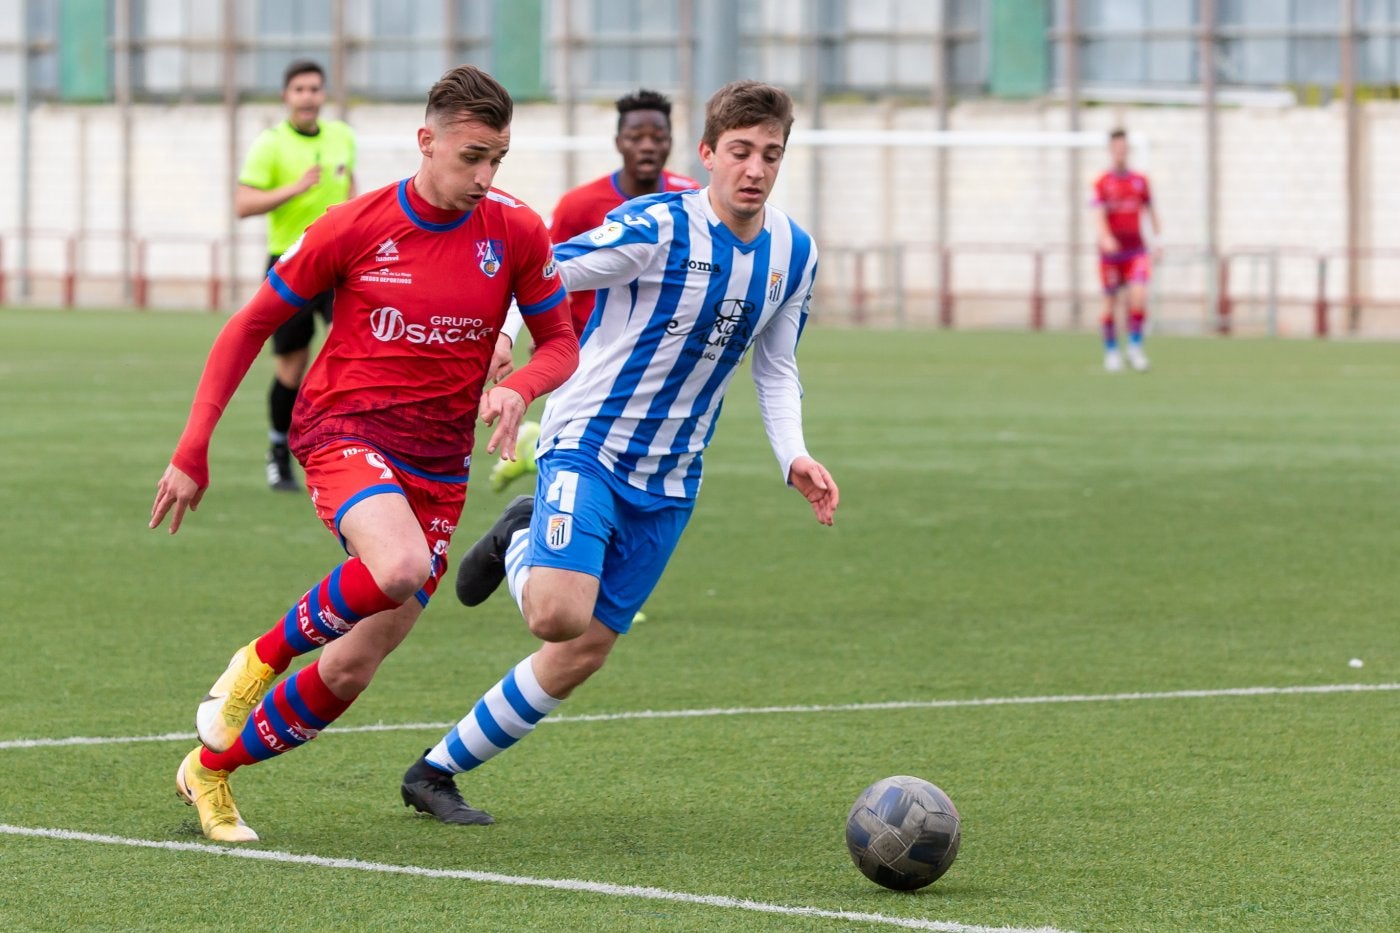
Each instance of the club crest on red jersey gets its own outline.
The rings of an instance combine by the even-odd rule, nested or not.
[[[399,253],[396,242],[391,238],[386,238],[386,240],[378,246],[374,261],[377,263],[384,263],[397,262],[399,259]]]
[[[477,240],[475,245],[479,268],[487,277],[494,277],[501,267],[503,262],[504,246],[503,240],[496,239]]]

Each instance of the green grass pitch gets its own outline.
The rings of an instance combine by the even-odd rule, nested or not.
[[[0,928],[8,930],[150,929],[795,930],[878,929],[894,920],[953,931],[997,927],[1090,931],[1356,931],[1400,928],[1400,668],[1396,398],[1400,356],[1395,344],[1156,339],[1151,374],[1103,374],[1093,336],[809,330],[802,349],[808,443],[843,488],[836,528],[822,528],[778,476],[745,374],[737,380],[711,451],[697,513],[642,622],[602,672],[524,743],[458,783],[500,821],[490,829],[445,827],[402,808],[397,785],[404,768],[533,644],[506,596],[468,613],[444,590],[340,726],[302,751],[234,775],[240,809],[264,839],[253,850],[313,858],[286,862],[221,857],[197,847],[148,848],[131,842],[200,844],[194,812],[176,801],[172,776],[191,738],[38,746],[21,740],[191,734],[194,704],[232,654],[341,558],[304,497],[270,494],[261,479],[267,358],[260,359],[214,436],[212,489],[177,537],[145,529],[151,501],[220,318],[206,315],[36,311],[0,310],[0,645]],[[866,783],[901,772],[935,781],[964,815],[963,852],[943,880],[915,896],[886,892],[858,875],[841,842],[845,810]],[[450,872],[590,882],[879,917],[856,919],[505,883]],[[472,493],[450,557],[454,562],[504,504],[483,482]],[[841,710],[843,704],[1077,696],[1117,699]],[[653,718],[578,718],[646,710],[746,710],[774,705],[822,709]],[[1337,686],[1371,690],[1221,695],[1231,688]],[[38,829],[104,835],[115,841],[25,835]],[[416,870],[416,874],[349,868],[334,858]]]

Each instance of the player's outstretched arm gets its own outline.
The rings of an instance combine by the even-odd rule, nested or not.
[[[528,407],[528,403],[519,393],[508,387],[496,386],[483,393],[478,409],[479,416],[484,423],[495,427],[487,445],[487,453],[494,454],[499,451],[503,459],[516,460],[516,440],[520,424]]]
[[[548,310],[524,317],[536,349],[528,363],[512,373],[498,385],[484,393],[478,409],[483,422],[496,425],[487,446],[488,453],[500,452],[503,458],[516,459],[516,436],[525,412],[533,400],[561,385],[576,370],[578,359],[578,344],[568,312],[568,305],[561,300]]]
[[[1100,251],[1106,254],[1114,254],[1121,250],[1120,243],[1113,234],[1108,223],[1106,206],[1096,206],[1095,215],[1098,244]]]
[[[487,384],[497,385],[514,371],[513,352],[513,341],[511,337],[502,332],[498,337],[488,369],[487,378]]]
[[[793,461],[789,471],[788,482],[804,496],[810,504],[817,519],[822,524],[830,526],[834,524],[834,515],[839,503],[839,488],[827,469],[809,456],[800,456]]]
[[[179,530],[186,510],[195,511],[205,491],[190,476],[173,464],[169,464],[159,482],[148,528],[154,529],[160,526],[168,512],[172,514],[169,533],[173,535]]]
[[[235,190],[234,206],[236,215],[241,218],[268,213],[319,183],[321,172],[320,165],[313,166],[297,180],[282,186],[270,189],[261,189],[240,183]]]
[[[177,533],[187,508],[195,511],[209,483],[208,450],[213,431],[227,404],[268,338],[295,310],[265,281],[252,300],[226,322],[210,350],[185,427],[170,462],[159,482],[148,528],[155,529],[173,508],[170,533]]]

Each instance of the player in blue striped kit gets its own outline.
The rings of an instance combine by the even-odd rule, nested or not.
[[[767,201],[778,174],[792,122],[792,101],[782,89],[745,80],[724,87],[709,99],[700,154],[711,183],[699,191],[657,193],[630,201],[611,212],[603,225],[554,248],[558,271],[567,290],[598,289],[598,305],[581,338],[579,369],[550,396],[543,415],[535,496],[514,500],[491,530],[466,553],[458,570],[457,593],[468,606],[480,603],[506,578],[532,633],[545,643],[482,696],[465,718],[408,770],[401,789],[404,802],[449,823],[490,823],[491,816],[462,802],[451,775],[473,769],[522,738],[601,666],[658,581],[692,512],[701,479],[702,452],[712,436],[726,388],[749,351],[762,418],[785,480],[807,498],[818,520],[830,526],[840,498],[829,471],[807,453],[802,430],[801,393],[795,357],[817,268],[817,251],[809,235]]]

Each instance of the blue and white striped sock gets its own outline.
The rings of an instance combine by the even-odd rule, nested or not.
[[[426,756],[428,762],[446,773],[458,773],[471,770],[508,748],[530,733],[541,719],[558,707],[561,702],[544,691],[533,673],[532,655],[523,660],[477,701],[473,708]]]
[[[504,561],[509,591],[524,615],[523,598],[525,583],[529,576],[531,567],[528,562],[530,539],[530,529],[526,527],[515,532],[507,549]]]

